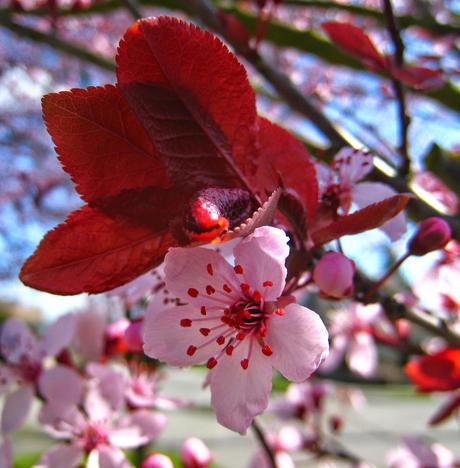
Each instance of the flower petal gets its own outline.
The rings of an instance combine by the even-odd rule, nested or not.
[[[6,433],[14,431],[20,427],[24,422],[29,412],[33,399],[34,393],[34,389],[32,385],[25,385],[6,397],[2,413],[1,426],[2,432]]]
[[[264,411],[267,406],[272,383],[272,364],[271,359],[263,354],[260,347],[254,343],[248,369],[243,369],[240,363],[242,359],[248,357],[249,338],[235,349],[231,357],[225,354],[219,359],[218,365],[210,372],[211,403],[216,413],[217,419],[221,424],[244,435],[253,418]]]
[[[368,174],[373,168],[373,159],[371,155],[363,151],[347,147],[348,148],[343,148],[334,156],[334,167],[338,170],[342,185],[351,186],[356,182],[360,180]]]
[[[372,204],[391,197],[397,194],[392,188],[385,184],[377,182],[362,182],[357,184],[353,188],[353,201],[359,208],[363,208]],[[379,227],[391,240],[397,240],[406,232],[407,224],[405,214],[401,211],[400,213]]]
[[[184,327],[180,325],[182,319],[194,319],[198,313],[193,306],[184,305],[165,310],[149,307],[146,312],[145,324],[143,332],[144,348],[144,352],[149,356],[160,360],[172,366],[187,366],[202,363],[219,352],[219,345],[212,339],[212,335],[205,337],[199,332],[199,328],[209,324],[217,326],[221,324],[220,319],[210,322],[201,322],[194,323],[189,327]],[[198,347],[194,355],[189,357],[187,351],[191,345]],[[210,344],[200,349],[198,348],[209,340]]]
[[[245,281],[252,289],[260,292],[266,301],[275,301],[281,294],[284,287],[287,271],[285,265],[285,261],[289,253],[289,248],[287,244],[289,240],[284,231],[268,226],[264,226],[255,230],[253,234],[242,240],[234,249],[235,264],[241,266],[243,270],[242,275]],[[267,282],[272,285],[266,286]]]
[[[0,342],[0,349],[7,362],[11,364],[17,364],[24,363],[24,360],[35,362],[41,361],[42,357],[39,350],[38,341],[29,328],[22,320],[13,318],[7,320],[1,329]]]
[[[297,382],[305,381],[318,367],[328,354],[328,333],[319,315],[307,308],[297,304],[291,304],[285,308],[285,314],[281,316],[276,314],[272,316],[268,325],[268,331],[266,341],[271,347],[273,351],[272,359],[274,367],[280,371],[287,379]]]
[[[77,353],[81,355],[85,360],[98,360],[103,352],[105,329],[107,324],[107,320],[104,314],[98,311],[89,310],[78,313],[76,317],[75,332],[73,343],[76,349]]]
[[[133,448],[150,442],[157,437],[166,425],[166,418],[164,415],[146,410],[139,410],[131,413],[122,419],[116,429],[112,430],[109,435],[110,442],[115,446],[121,448]]]
[[[57,319],[56,321],[47,328],[42,338],[41,346],[47,356],[55,356],[60,353],[63,349],[69,345],[74,335],[76,318],[74,314],[65,314]]]
[[[350,343],[350,348],[347,357],[347,362],[350,369],[357,374],[367,378],[372,376],[375,373],[377,365],[377,350],[373,338],[367,333],[356,333]]]
[[[195,306],[198,310],[203,306],[210,310],[221,310],[237,301],[241,294],[238,281],[232,267],[220,254],[213,250],[205,248],[174,248],[169,251],[165,258],[165,278],[167,289],[176,295],[182,300]],[[224,290],[225,284],[227,291]]]
[[[119,449],[114,447],[106,446],[101,446],[98,450],[98,463],[97,468],[130,468],[131,465],[126,458],[123,452]]]
[[[75,445],[60,444],[51,448],[51,449],[45,452],[36,466],[36,468],[74,468],[78,467],[84,451],[79,447]]]
[[[84,380],[75,370],[63,365],[57,365],[42,372],[38,380],[38,384],[40,392],[45,399],[54,403],[65,403],[78,405],[80,402],[83,394]]]

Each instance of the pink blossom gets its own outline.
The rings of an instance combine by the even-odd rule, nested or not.
[[[378,182],[359,182],[373,170],[373,157],[367,152],[350,148],[342,148],[335,156],[332,168],[318,163],[317,172],[320,180],[321,198],[329,200],[332,204],[347,214],[350,210],[354,203],[359,209],[391,197],[397,193],[388,185]],[[402,212],[384,224],[380,228],[392,241],[401,237],[406,231],[406,216]]]
[[[405,437],[401,446],[390,451],[387,456],[387,463],[390,468],[452,468],[458,465],[459,461],[450,450],[438,443],[434,443],[429,446],[413,437]]]
[[[161,415],[149,411],[139,410],[123,415],[121,413],[121,406],[113,408],[110,402],[104,399],[96,387],[90,385],[84,403],[84,412],[76,405],[64,405],[53,402],[43,406],[39,416],[39,421],[51,435],[60,439],[67,439],[68,443],[58,445],[53,447],[44,454],[37,466],[41,468],[73,468],[79,466],[83,454],[88,456],[87,467],[106,467],[129,468],[130,464],[126,459],[122,449],[134,448],[149,443],[158,435],[165,425],[165,418]]]
[[[74,318],[71,314],[60,318],[47,329],[41,339],[36,338],[24,322],[13,318],[6,321],[2,328],[0,336],[0,351],[5,363],[0,366],[0,393],[7,393],[14,387],[20,386],[7,395],[2,412],[1,429],[3,433],[14,431],[22,425],[28,415],[37,387],[41,380],[46,381],[58,376],[62,367],[60,365],[58,371],[51,369],[45,370],[43,364],[44,358],[55,356],[71,341],[74,328]],[[56,395],[57,399],[65,401],[74,397],[65,392],[61,395]]]
[[[327,372],[334,370],[340,363],[344,356],[350,369],[355,373],[364,377],[369,377],[375,374],[377,363],[377,348],[371,330],[371,326],[377,319],[381,317],[381,309],[379,305],[375,304],[365,306],[354,302],[351,306],[346,309],[334,312],[329,329],[332,339],[330,352],[328,357],[322,365],[320,370]]]
[[[313,272],[313,280],[324,296],[339,299],[347,296],[351,294],[353,290],[353,278],[355,271],[355,266],[354,262],[341,253],[335,252],[327,252],[318,262],[315,266]]]
[[[235,267],[231,266],[218,252],[204,248],[178,248],[170,250],[165,259],[166,288],[186,303],[166,310],[148,307],[144,332],[144,352],[173,366],[185,366],[204,362],[211,371],[209,375],[213,405],[219,422],[228,428],[244,433],[254,417],[266,408],[272,380],[272,367],[276,368],[288,379],[298,381],[306,380],[326,356],[328,349],[328,334],[318,315],[305,307],[292,303],[281,309],[278,302],[284,289],[286,273],[284,262],[289,252],[288,239],[282,230],[270,227],[262,227],[236,245],[234,251]]]
[[[201,439],[194,437],[185,440],[182,447],[181,452],[181,460],[185,468],[205,468],[209,466],[212,460],[212,455],[208,447],[204,443]]]

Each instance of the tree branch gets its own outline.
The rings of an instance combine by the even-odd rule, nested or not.
[[[254,432],[256,437],[261,445],[266,455],[272,468],[277,468],[277,466],[274,453],[268,442],[262,429],[254,418],[251,424],[251,426]]]
[[[399,117],[400,143],[399,148],[402,158],[402,162],[400,172],[402,176],[407,176],[410,171],[411,161],[408,152],[408,130],[410,122],[406,107],[406,101],[403,84],[397,79],[392,77],[392,82],[396,97]],[[404,64],[404,46],[392,7],[391,0],[383,0],[383,4],[387,28],[392,40],[394,48],[394,60],[395,64],[398,68],[402,68]]]

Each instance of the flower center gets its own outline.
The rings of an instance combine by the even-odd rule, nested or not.
[[[88,453],[95,449],[101,445],[106,444],[108,440],[107,434],[100,424],[95,423],[91,424],[88,424],[82,436],[82,441],[84,450]]]

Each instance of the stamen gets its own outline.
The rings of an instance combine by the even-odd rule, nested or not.
[[[262,298],[260,292],[258,291],[254,291],[253,294],[253,298],[255,302],[260,302]]]
[[[240,286],[243,293],[248,293],[250,288],[249,284],[245,283],[241,283]]]
[[[205,306],[201,306],[200,312],[201,310],[201,315],[206,315],[207,311],[206,312],[206,308]]]
[[[265,344],[264,345],[262,348],[263,355],[270,356],[273,354],[273,350],[272,349],[269,345]]]
[[[189,288],[188,291],[188,295],[194,298],[196,298],[197,297],[199,293],[197,289],[193,288]]]
[[[228,293],[231,293],[232,291],[232,289],[226,284],[223,285],[223,290]]]
[[[232,345],[228,345],[225,350],[226,354],[229,356],[231,356],[233,352],[234,348],[234,346]]]
[[[246,336],[246,334],[242,332],[240,332],[236,335],[236,339],[240,341],[242,341]]]
[[[190,319],[181,319],[180,324],[181,327],[191,327],[192,325],[192,320]]]
[[[197,350],[197,347],[192,345],[190,345],[187,350],[187,355],[189,356],[193,356]]]
[[[217,344],[222,345],[225,343],[225,337],[222,335],[220,335],[216,340]]]
[[[202,335],[204,336],[208,336],[211,331],[211,329],[207,328],[200,328],[199,330]]]
[[[210,358],[209,358],[206,365],[208,369],[210,369],[214,368],[217,364],[218,362],[216,358],[212,357]]]
[[[265,282],[264,280],[263,287],[271,287],[273,286],[273,282],[269,280],[266,280]]]
[[[215,293],[215,290],[213,286],[209,285],[206,286],[206,291],[208,295],[211,295]]]
[[[243,269],[241,265],[235,265],[234,268],[235,273],[238,274],[243,274]]]
[[[207,264],[207,270],[208,274],[212,276],[213,274],[213,269],[212,264],[208,263],[210,264]]]
[[[246,358],[240,361],[241,366],[245,371],[248,368],[249,364],[249,359]]]
[[[281,308],[277,308],[275,311],[275,315],[276,314],[280,316],[283,316],[285,313],[286,312],[285,309]]]

